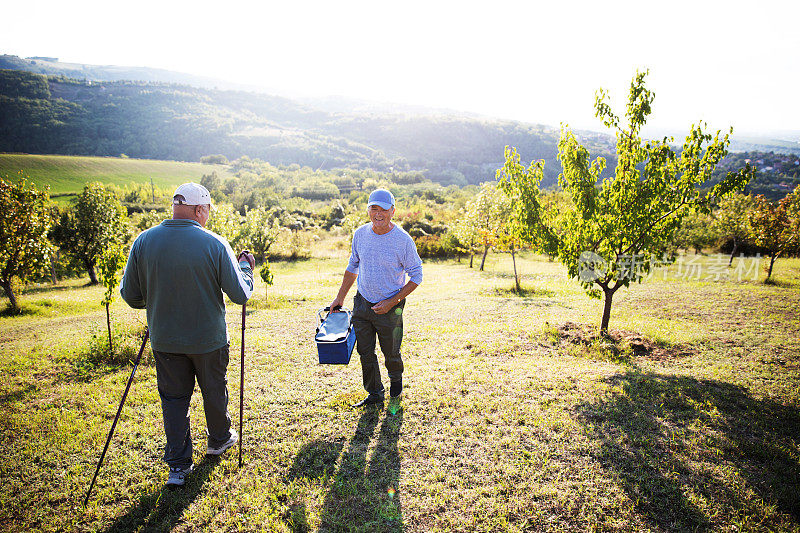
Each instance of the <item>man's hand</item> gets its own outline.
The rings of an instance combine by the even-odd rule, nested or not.
[[[388,299],[386,299],[379,302],[375,305],[371,307],[374,312],[379,315],[388,313],[398,302],[396,297]]]
[[[238,254],[237,260],[240,261],[244,258],[248,263],[253,270],[255,267],[255,260],[253,255],[247,250],[244,250]]]
[[[329,308],[329,313],[334,312],[340,312],[341,310],[341,306],[343,305],[343,301],[338,296],[330,303]]]

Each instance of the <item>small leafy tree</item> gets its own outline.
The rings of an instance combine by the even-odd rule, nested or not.
[[[159,224],[164,220],[168,218],[168,215],[162,212],[160,213],[154,210],[149,210],[136,215],[132,215],[131,221],[136,230],[143,231]]]
[[[211,231],[223,237],[231,244],[232,248],[237,249],[245,220],[233,207],[231,204],[215,204],[206,226]]]
[[[128,236],[126,224],[127,218],[125,210],[114,194],[99,183],[92,183],[85,186],[73,210],[64,211],[57,226],[52,233],[54,240],[66,251],[75,255],[84,265],[89,275],[91,284],[96,285],[98,281],[95,269],[98,259],[108,247],[124,242]]]
[[[696,255],[701,253],[703,249],[713,245],[716,241],[718,237],[716,230],[715,219],[708,213],[698,210],[692,210],[683,219],[674,236],[674,244],[676,248],[682,248],[685,250],[693,249]]]
[[[790,240],[790,247],[794,253],[800,253],[800,185],[798,185],[791,194],[786,197],[787,206],[786,206],[789,222],[789,229],[788,233]]]
[[[350,244],[352,242],[352,238],[355,230],[368,221],[367,213],[357,212],[347,214],[343,219],[341,225],[343,234],[348,236]]]
[[[770,258],[765,282],[770,280],[774,264],[776,259],[797,250],[798,246],[800,223],[797,218],[799,208],[797,203],[800,198],[800,185],[793,193],[776,203],[771,202],[761,195],[755,196],[753,209],[749,212],[749,220],[752,238],[755,244],[765,249]]]
[[[468,210],[463,210],[461,216],[452,227],[451,231],[461,246],[463,251],[469,253],[470,259],[469,268],[473,268],[473,260],[479,240],[479,233],[469,220],[468,215]]]
[[[510,208],[508,196],[493,182],[486,182],[482,186],[477,196],[466,205],[466,223],[472,227],[477,234],[479,242],[483,245],[483,253],[479,270],[483,271],[489,249],[496,244],[501,235],[502,227],[507,221]]]
[[[269,262],[265,260],[260,271],[260,276],[265,285],[265,300],[269,299],[268,298],[268,287],[272,286],[274,281],[274,275],[271,271]]]
[[[674,153],[666,138],[661,141],[644,141],[639,134],[650,112],[655,95],[644,86],[645,73],[637,73],[631,84],[625,116],[628,123],[624,126],[608,105],[606,91],[599,90],[595,102],[596,115],[608,126],[616,131],[618,161],[614,175],[601,178],[606,162],[604,158],[590,159],[589,153],[566,126],[562,128],[558,157],[563,168],[558,182],[570,196],[572,207],[564,216],[565,229],[558,236],[543,213],[526,214],[532,232],[538,232],[542,242],[555,248],[559,260],[566,265],[569,276],[578,279],[590,297],[605,297],[600,330],[607,334],[613,297],[617,290],[643,278],[656,264],[654,258],[660,255],[663,261],[673,259],[666,253],[675,231],[683,218],[692,208],[708,209],[712,201],[744,186],[751,174],[749,168],[726,175],[706,197],[701,196],[700,190],[710,179],[713,170],[727,152],[729,136],[710,136],[699,126],[692,127],[679,154]],[[537,209],[537,204],[531,202],[529,209]]]
[[[719,234],[720,238],[732,241],[732,248],[729,263],[730,267],[740,245],[745,242],[752,233],[750,226],[750,214],[754,207],[753,197],[739,193],[733,193],[721,199],[715,215],[714,230]]]
[[[251,251],[257,261],[262,261],[266,260],[270,246],[276,241],[278,233],[278,229],[271,219],[269,211],[262,207],[247,212],[246,221],[241,225],[240,234],[241,232],[240,242],[237,242],[237,248],[245,248]]]
[[[520,242],[541,250],[553,249],[554,237],[551,230],[542,232],[541,228],[550,228],[552,224],[545,224],[541,218],[544,216],[539,185],[544,176],[544,161],[533,162],[526,168],[520,162],[520,157],[516,150],[507,146],[504,151],[505,165],[496,172],[498,186],[509,199],[510,204],[503,230],[503,241],[510,250],[514,267],[516,289],[518,293],[521,289],[515,259],[515,245]],[[505,216],[506,212],[499,215]]]
[[[12,284],[13,279],[25,281],[42,272],[48,265],[51,247],[47,236],[51,221],[48,192],[38,190],[28,184],[23,174],[20,180],[15,182],[9,179],[0,179],[0,283],[9,301],[12,312],[18,313],[20,309]]]
[[[109,344],[109,353],[113,353],[112,334],[110,316],[110,304],[113,302],[116,289],[119,284],[118,272],[124,266],[126,259],[126,255],[122,246],[118,244],[112,244],[107,247],[100,256],[98,260],[98,264],[101,280],[106,289],[102,303],[106,309]]]

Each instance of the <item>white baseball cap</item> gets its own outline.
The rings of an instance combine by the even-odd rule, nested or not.
[[[212,204],[209,191],[203,186],[197,183],[189,182],[178,186],[173,195],[173,204],[176,205],[182,204],[189,205],[199,205]],[[183,201],[177,198],[179,195],[183,197]]]

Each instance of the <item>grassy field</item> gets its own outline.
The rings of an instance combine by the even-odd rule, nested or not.
[[[153,366],[140,367],[88,508],[81,506],[131,367],[103,363],[104,310],[99,305],[102,290],[73,282],[61,287],[30,288],[20,299],[29,313],[21,317],[0,317],[0,441],[6,459],[0,463],[0,529],[7,531],[564,531],[800,531],[800,260],[778,260],[775,284],[688,276],[677,268],[618,294],[610,321],[616,343],[595,336],[590,325],[598,323],[602,303],[588,299],[558,264],[530,256],[521,261],[524,293],[514,294],[510,258],[490,254],[485,273],[454,262],[426,263],[425,280],[406,306],[404,350],[406,388],[402,399],[379,409],[352,410],[348,405],[363,397],[357,353],[349,366],[318,366],[313,338],[316,311],[333,299],[347,258],[343,256],[274,264],[275,284],[266,303],[262,284],[248,306],[244,464],[238,469],[235,449],[216,461],[204,457],[205,439],[201,397],[195,393],[191,411],[197,468],[184,489],[164,490],[168,470],[160,460],[164,439]],[[124,353],[133,356],[145,316],[117,301],[112,307]],[[228,305],[232,342],[229,372],[232,414],[238,420],[240,307]],[[684,258],[714,272],[715,257]]]
[[[155,186],[172,188],[189,180],[199,182],[203,174],[209,174],[215,170],[223,178],[228,176],[227,167],[222,165],[206,165],[197,163],[101,157],[12,154],[0,154],[0,177],[7,175],[14,179],[21,169],[37,187],[49,186],[51,195],[69,195],[81,192],[85,184],[94,181],[122,186],[132,183],[150,183],[151,177]]]

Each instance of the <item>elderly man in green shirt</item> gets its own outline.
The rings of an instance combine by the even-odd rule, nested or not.
[[[132,246],[120,289],[122,297],[132,308],[145,308],[156,365],[158,389],[161,400],[166,440],[164,459],[170,468],[167,485],[184,485],[186,475],[192,471],[192,445],[189,417],[189,406],[196,379],[202,392],[208,439],[207,455],[220,455],[239,440],[228,413],[227,369],[229,349],[223,292],[235,303],[243,305],[252,294],[254,257],[246,252],[236,257],[227,240],[204,228],[210,216],[211,200],[208,190],[196,183],[186,183],[177,188],[173,197],[173,217],[139,235]]]

